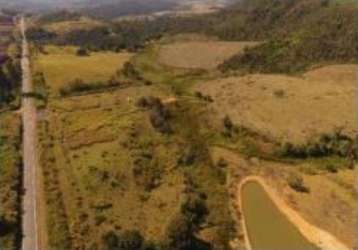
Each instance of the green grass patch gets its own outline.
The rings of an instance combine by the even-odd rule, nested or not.
[[[67,86],[71,82],[77,79],[80,79],[86,82],[107,82],[116,72],[122,68],[123,64],[129,60],[133,55],[129,53],[99,52],[94,52],[85,57],[76,55],[77,49],[76,47],[63,47],[49,46],[45,48],[45,53],[39,53],[35,58],[35,71],[42,72],[46,83],[50,88],[50,94],[58,95],[60,89]]]

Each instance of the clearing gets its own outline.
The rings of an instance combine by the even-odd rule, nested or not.
[[[187,42],[176,42],[171,44],[163,45],[160,50],[159,55],[159,61],[163,64],[167,66],[178,68],[193,69],[207,69],[205,70],[215,69],[219,65],[229,58],[243,51],[246,47],[253,46],[257,45],[257,42],[237,42],[215,41],[189,41]]]

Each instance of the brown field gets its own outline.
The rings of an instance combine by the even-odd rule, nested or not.
[[[199,84],[194,90],[213,96],[214,101],[212,105],[213,113],[222,118],[227,114],[236,123],[254,130],[260,133],[280,141],[290,141],[298,144],[323,133],[329,133],[341,130],[346,134],[353,136],[357,133],[355,113],[356,87],[355,77],[356,65],[336,65],[313,70],[299,78],[280,75],[269,75],[257,74],[216,80]]]
[[[159,61],[163,64],[167,66],[179,68],[196,69],[205,69],[207,70],[216,68],[216,67],[227,59],[238,53],[242,52],[246,47],[251,46],[257,45],[257,42],[233,42],[211,41],[190,41],[188,42],[178,42],[171,44],[163,45],[159,53]]]

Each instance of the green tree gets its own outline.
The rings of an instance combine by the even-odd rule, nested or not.
[[[164,248],[170,250],[183,250],[192,249],[194,245],[194,229],[191,222],[187,219],[187,217],[182,214],[179,214],[171,221],[166,230],[166,237],[164,245]]]

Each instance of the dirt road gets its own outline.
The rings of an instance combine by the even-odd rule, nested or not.
[[[36,196],[37,191],[36,174],[37,161],[36,148],[36,109],[34,99],[27,97],[23,97],[22,104],[23,134],[23,141],[24,185],[23,208],[23,235],[22,250],[39,250],[38,243],[37,207]],[[29,49],[25,33],[26,25],[23,17],[20,22],[23,41],[22,42],[22,58],[21,62],[23,78],[22,81],[22,93],[29,93],[33,91],[29,58]]]

